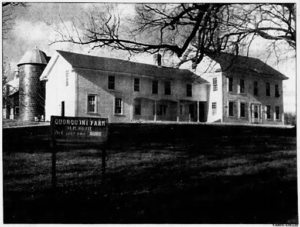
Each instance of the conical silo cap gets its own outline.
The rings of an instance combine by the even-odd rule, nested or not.
[[[17,65],[19,66],[23,64],[40,64],[45,65],[47,64],[46,55],[44,52],[36,48],[35,49],[29,50],[26,52]]]

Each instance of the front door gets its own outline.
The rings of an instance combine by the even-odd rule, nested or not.
[[[195,105],[193,104],[189,104],[189,115],[191,119],[194,119],[195,115],[195,107],[194,109]]]

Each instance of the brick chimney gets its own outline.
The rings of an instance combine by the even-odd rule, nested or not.
[[[160,67],[162,66],[162,58],[161,54],[157,53],[159,54],[155,54],[154,57],[154,64]]]

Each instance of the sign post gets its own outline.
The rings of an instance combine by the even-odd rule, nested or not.
[[[108,134],[108,118],[95,118],[73,117],[55,116],[51,116],[52,157],[52,186],[55,191],[56,185],[56,143],[70,143],[91,144],[99,146],[102,150],[102,175],[104,178],[106,163],[106,154]]]

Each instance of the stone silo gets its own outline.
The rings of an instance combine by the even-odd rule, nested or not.
[[[45,97],[45,84],[39,80],[39,78],[47,64],[47,58],[46,54],[39,49],[35,48],[35,49],[27,51],[18,64],[19,78],[19,120],[24,121],[31,121],[35,120],[35,117],[40,117],[44,115]]]

